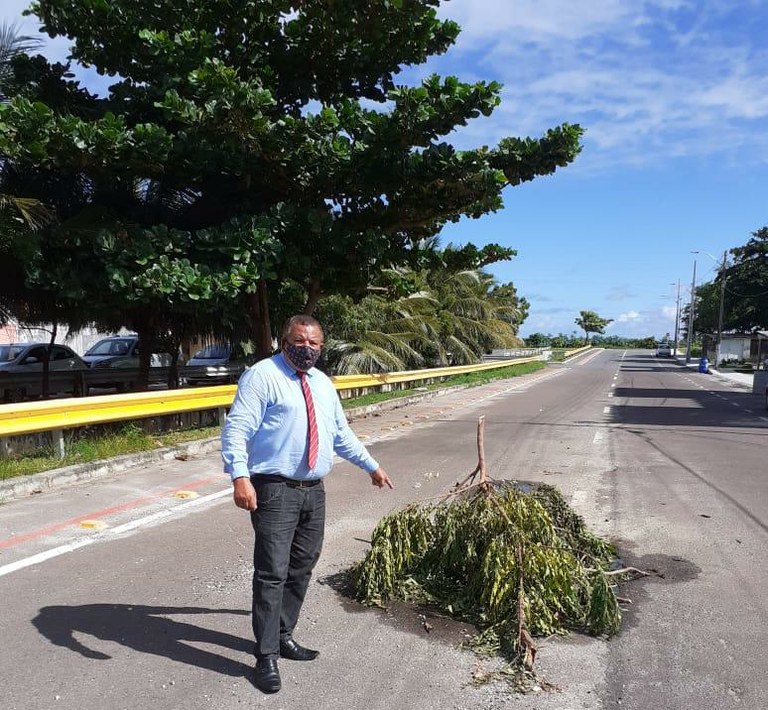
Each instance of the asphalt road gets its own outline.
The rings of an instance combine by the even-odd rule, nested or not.
[[[248,516],[234,508],[216,454],[144,468],[11,502],[0,507],[0,676],[0,707],[9,710],[66,709],[155,710],[259,707],[329,709],[533,708],[566,710],[580,708],[685,709],[768,708],[768,605],[766,601],[768,510],[767,422],[758,397],[644,352],[601,351],[526,377],[445,396],[353,423],[398,486],[390,492],[373,489],[362,472],[341,462],[328,479],[329,519],[325,547],[296,637],[322,654],[314,663],[281,662],[284,690],[265,697],[250,683],[250,531]],[[432,617],[428,633],[418,612],[404,608],[368,610],[348,600],[339,588],[340,573],[364,554],[371,529],[382,515],[411,501],[440,494],[474,468],[476,421],[486,414],[486,459],[491,476],[556,484],[596,531],[617,541],[625,563],[650,571],[651,575],[623,586],[620,595],[628,599],[621,635],[609,641],[579,635],[541,640],[537,669],[556,690],[518,697],[502,684],[471,687],[478,660],[456,646],[471,630],[458,623]]]

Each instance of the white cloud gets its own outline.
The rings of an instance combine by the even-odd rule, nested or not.
[[[464,76],[463,63],[470,63],[474,72],[504,82],[503,103],[489,120],[476,122],[459,134],[459,143],[492,143],[505,135],[536,135],[564,121],[581,123],[587,130],[584,152],[574,169],[600,169],[625,164],[659,163],[675,156],[716,156],[745,164],[768,161],[768,54],[758,28],[768,23],[768,5],[744,0],[724,4],[714,0],[593,0],[587,4],[564,0],[453,0],[443,5],[442,13],[459,21],[464,29],[455,51],[437,66]]]
[[[630,312],[621,313],[615,320],[619,323],[634,323],[643,321],[644,319],[640,312],[636,311],[628,311]]]

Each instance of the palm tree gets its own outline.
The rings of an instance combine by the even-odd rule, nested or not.
[[[0,193],[0,251],[9,245],[11,236],[19,226],[25,226],[33,231],[49,223],[53,218],[53,213],[38,200]],[[29,53],[39,48],[42,43],[40,39],[20,34],[15,24],[3,22],[0,26],[0,102],[10,101],[13,77],[13,59],[20,55]]]
[[[383,283],[396,283],[399,289],[406,282],[413,292],[394,300],[379,296],[369,296],[354,305],[349,299],[330,299],[318,309],[321,320],[328,323],[328,344],[326,351],[329,368],[336,374],[370,373],[478,362],[483,353],[495,347],[512,347],[522,344],[516,333],[516,323],[520,313],[513,303],[494,294],[496,283],[492,276],[481,270],[467,270],[451,272],[443,267],[416,272],[406,269],[390,269],[382,275]]]
[[[7,101],[9,96],[8,90],[13,78],[12,60],[16,57],[23,54],[28,54],[40,48],[42,44],[41,39],[20,34],[17,26],[13,23],[3,22],[0,26],[0,100]]]

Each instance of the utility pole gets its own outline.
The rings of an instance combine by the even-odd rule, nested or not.
[[[721,282],[720,287],[720,296],[718,322],[715,363],[715,368],[720,367],[721,347],[724,312],[724,302],[726,278],[727,258],[727,251],[724,251],[723,258],[720,274],[720,278]]]
[[[686,354],[685,363],[688,364],[691,359],[691,350],[693,329],[695,310],[695,293],[696,271],[696,260],[694,260],[693,269],[693,274],[691,286],[691,297],[690,301],[688,325]]]
[[[675,323],[673,356],[676,357],[679,343],[679,328],[681,297],[681,283],[679,278],[677,284],[676,311]]]

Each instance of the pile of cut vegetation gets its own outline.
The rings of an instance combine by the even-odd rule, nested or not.
[[[494,481],[486,475],[483,448],[483,416],[478,423],[478,467],[440,501],[415,503],[382,519],[373,532],[371,549],[353,571],[356,598],[366,604],[384,605],[394,599],[432,606],[455,618],[476,625],[480,634],[473,642],[477,649],[500,653],[523,670],[532,670],[536,649],[532,636],[546,636],[580,630],[596,635],[613,635],[620,629],[620,610],[612,583],[616,573],[609,571],[616,558],[614,547],[591,532],[555,488],[547,485],[519,486],[509,481]]]

